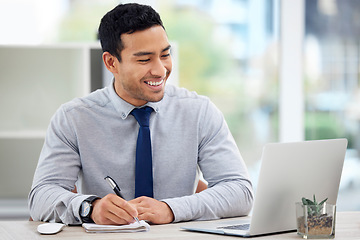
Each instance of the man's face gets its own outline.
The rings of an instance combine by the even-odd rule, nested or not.
[[[148,102],[155,102],[159,101],[163,98],[165,85],[172,69],[172,62],[170,54],[170,45],[165,30],[160,26],[155,26],[142,31],[138,31],[131,34],[122,34],[121,36],[124,48],[121,52],[121,63],[116,58],[115,63],[118,71],[114,72],[115,82],[115,90],[120,97],[132,105],[139,106],[146,104]]]

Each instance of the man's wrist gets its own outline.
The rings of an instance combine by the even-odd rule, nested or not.
[[[79,210],[79,214],[83,223],[90,223],[94,222],[91,217],[93,210],[93,203],[100,197],[94,196],[90,196],[81,203]]]
[[[164,201],[160,201],[164,203],[165,203],[169,210],[169,215],[168,213],[169,219],[169,223],[171,223],[175,220],[175,216],[172,209],[167,202]]]
[[[94,215],[94,211],[96,207],[97,204],[101,198],[98,198],[94,200],[92,204],[93,207],[90,217],[91,218],[93,222],[95,222],[94,218],[95,216]]]

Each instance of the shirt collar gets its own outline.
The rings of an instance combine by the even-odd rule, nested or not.
[[[126,119],[127,117],[135,107],[135,106],[127,102],[117,95],[117,94],[114,88],[114,77],[108,87],[109,91],[109,95],[110,99],[113,104],[115,109],[120,115],[122,119]],[[160,107],[163,100],[162,100],[158,102],[149,102],[144,105],[144,106],[148,106],[152,108],[156,113],[160,111]]]

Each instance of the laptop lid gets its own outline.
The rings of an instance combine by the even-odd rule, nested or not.
[[[228,235],[251,236],[291,231],[296,229],[295,203],[301,201],[301,197],[312,198],[314,193],[319,201],[328,198],[327,203],[336,204],[339,186],[347,145],[347,139],[331,139],[327,140],[320,140],[296,142],[284,143],[267,143],[263,149],[261,166],[249,231],[237,230],[230,230],[223,227],[227,224],[222,223],[220,227],[211,226],[207,227],[204,225],[195,227],[187,226],[183,229],[198,231],[209,232]]]
[[[302,197],[311,198],[315,194],[318,200],[322,200],[328,198],[327,203],[336,204],[340,181],[347,145],[347,139],[332,139],[326,140],[307,141],[288,143],[271,143],[266,145],[263,150],[262,162],[253,210],[250,232],[251,235],[292,230],[296,230],[295,202],[300,202]]]

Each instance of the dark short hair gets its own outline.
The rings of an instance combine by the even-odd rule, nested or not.
[[[133,3],[129,3],[127,4],[120,4],[106,14],[104,16],[101,20],[98,31],[98,37],[99,37],[103,52],[108,52],[114,56],[121,62],[121,58],[120,54],[124,47],[124,46],[121,40],[121,34],[130,34],[139,31],[147,29],[156,25],[162,26],[165,30],[159,14],[150,6]]]

